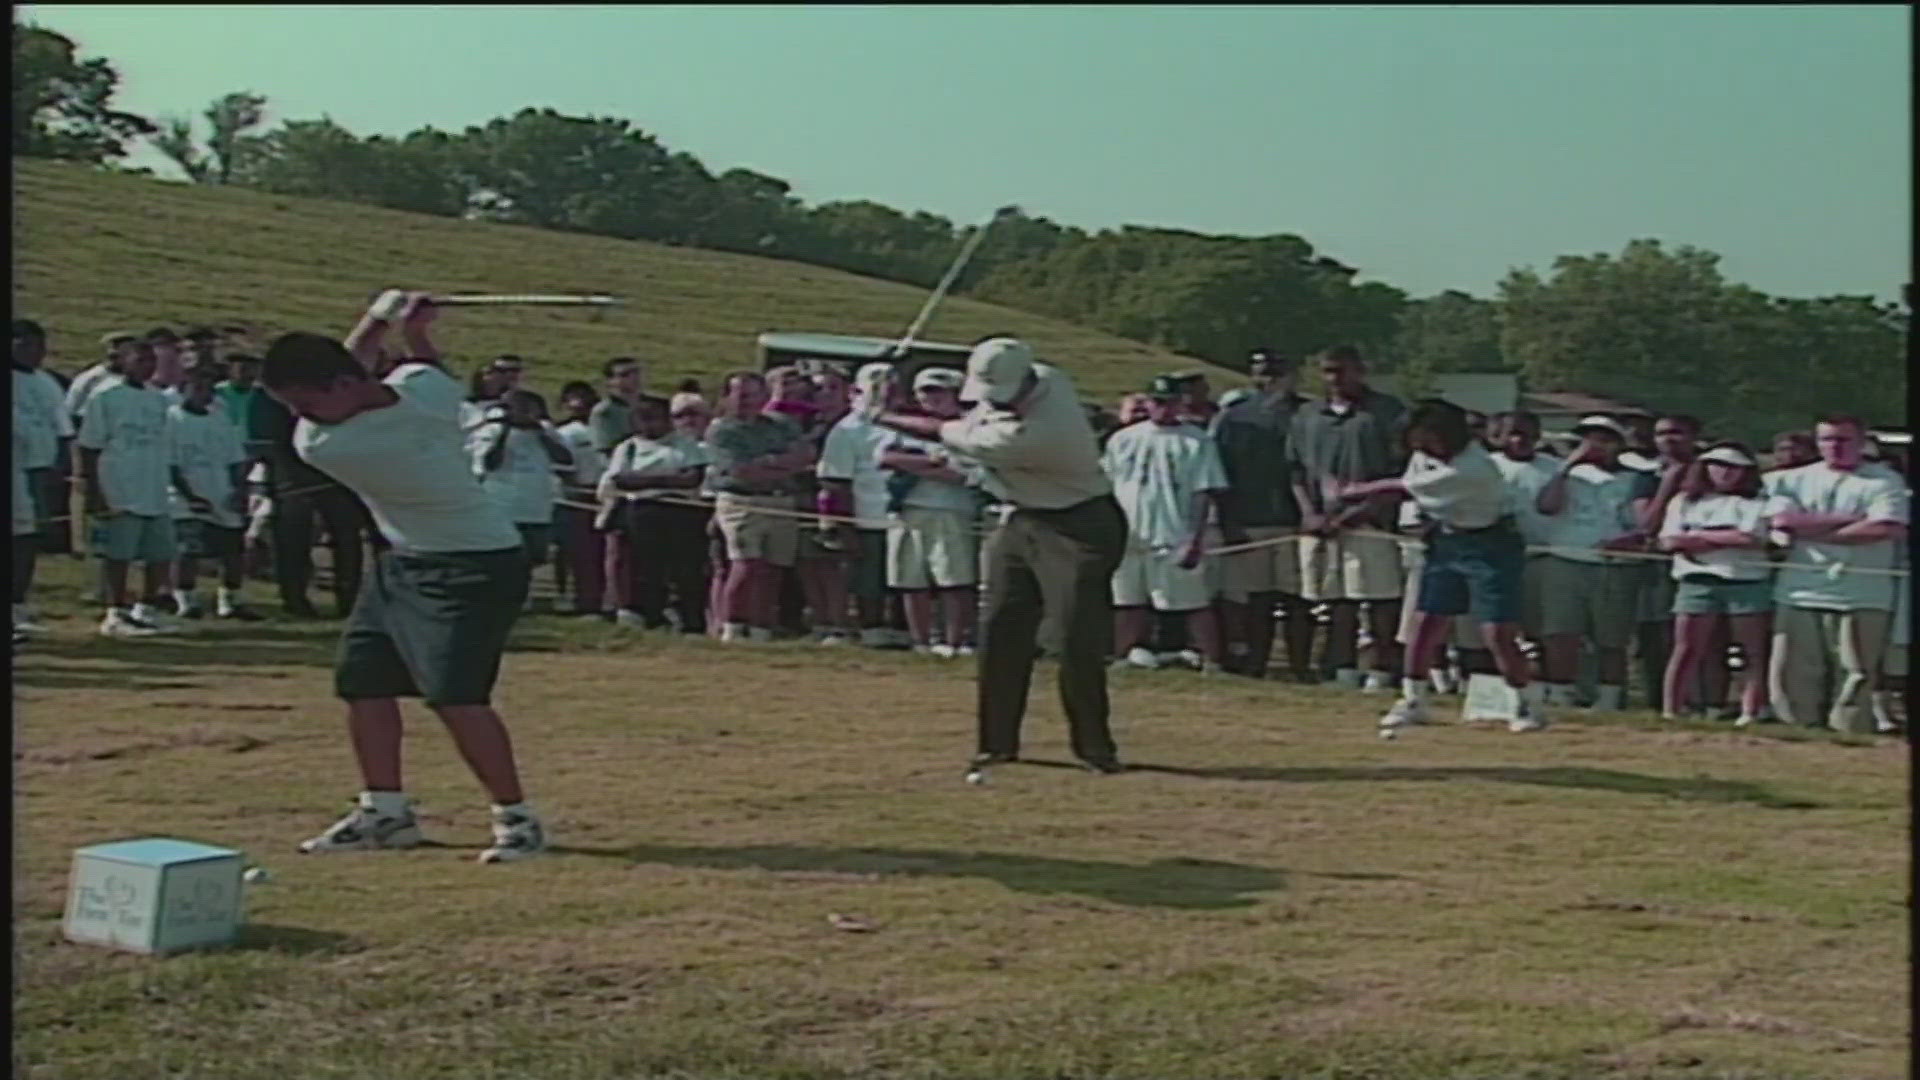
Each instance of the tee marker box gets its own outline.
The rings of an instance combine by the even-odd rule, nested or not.
[[[1499,676],[1481,673],[1469,675],[1463,706],[1463,719],[1470,721],[1494,720],[1509,721],[1516,718],[1519,702],[1517,693]]]
[[[69,940],[154,956],[233,943],[243,918],[242,852],[163,837],[105,843],[79,849],[74,854],[63,933]]]

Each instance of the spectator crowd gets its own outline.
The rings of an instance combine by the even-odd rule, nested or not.
[[[560,610],[634,630],[709,635],[727,643],[812,638],[824,646],[900,648],[949,659],[973,654],[984,543],[999,514],[966,458],[873,422],[881,410],[961,417],[960,372],[924,366],[905,378],[888,362],[846,370],[828,361],[727,374],[712,401],[693,380],[657,395],[636,357],[608,359],[597,384],[568,381],[550,403],[525,384],[526,362],[504,354],[473,371],[462,418],[474,474],[511,515],[535,565],[549,567]],[[1776,438],[1766,452],[1710,436],[1689,416],[1589,416],[1554,438],[1526,411],[1472,417],[1475,453],[1488,455],[1506,487],[1497,515],[1527,543],[1519,633],[1545,705],[1822,725],[1853,733],[1893,730],[1910,637],[1906,531],[1910,491],[1899,464],[1854,417],[1834,415]],[[1104,466],[1129,524],[1129,548],[1111,582],[1115,664],[1330,684],[1363,694],[1401,687],[1399,647],[1412,631],[1426,541],[1442,528],[1410,500],[1341,498],[1343,487],[1412,475],[1404,403],[1372,386],[1358,351],[1336,346],[1315,357],[1325,397],[1299,394],[1300,361],[1265,349],[1249,357],[1250,386],[1214,399],[1202,374],[1165,374],[1094,418]],[[182,629],[180,619],[258,620],[242,594],[269,581],[285,614],[315,619],[313,548],[329,548],[334,614],[351,608],[370,546],[383,543],[355,496],[292,453],[295,417],[257,386],[260,363],[239,326],[107,334],[100,360],[69,378],[48,368],[45,331],[14,321],[14,631],[16,646],[39,629],[28,604],[37,556],[84,553],[97,562],[102,635],[139,639]],[[1487,635],[1467,615],[1454,618],[1436,694],[1496,670]]]

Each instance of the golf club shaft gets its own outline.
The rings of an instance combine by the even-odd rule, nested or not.
[[[897,350],[903,352],[910,347],[927,323],[935,309],[950,289],[993,223],[1007,212],[1004,208],[995,214],[969,237],[963,247],[896,346]]]
[[[543,306],[614,306],[621,302],[618,298],[601,294],[579,295],[520,294],[456,294],[433,297],[431,301],[435,306],[487,306],[510,305]]]

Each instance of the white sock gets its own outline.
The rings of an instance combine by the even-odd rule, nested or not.
[[[172,594],[176,603],[182,610],[192,608],[196,603],[196,597],[191,590],[174,589]]]
[[[233,590],[221,585],[217,590],[217,610],[221,613],[231,612],[237,605],[237,590]]]
[[[1428,689],[1428,679],[1407,677],[1402,679],[1403,698],[1408,701],[1424,704],[1427,699]]]
[[[1617,711],[1622,708],[1624,697],[1624,688],[1620,686],[1601,685],[1597,690],[1595,705],[1595,709],[1603,711]]]
[[[410,815],[410,805],[406,793],[399,791],[377,791],[367,790],[362,794],[362,805],[379,817],[398,818]]]
[[[531,817],[536,816],[528,803],[524,800],[513,804],[492,804],[492,812],[498,819],[516,815]]]

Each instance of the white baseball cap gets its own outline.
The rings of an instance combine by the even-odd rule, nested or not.
[[[1752,457],[1733,447],[1723,446],[1711,449],[1700,455],[1700,461],[1739,467],[1754,467],[1758,464]]]
[[[854,381],[854,392],[864,398],[871,398],[880,395],[885,382],[893,374],[893,365],[885,361],[874,361],[863,365],[857,370]]]
[[[1582,435],[1591,430],[1607,431],[1624,441],[1631,439],[1629,433],[1619,422],[1608,416],[1595,413],[1584,418],[1571,429],[1574,435]]]
[[[1016,396],[1035,362],[1032,350],[1025,343],[1011,337],[997,337],[985,340],[973,347],[967,361],[965,381],[960,393],[961,399],[1004,405]]]
[[[913,379],[913,388],[916,392],[928,388],[939,388],[956,390],[963,384],[965,377],[962,372],[950,368],[934,367],[925,367]]]

